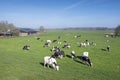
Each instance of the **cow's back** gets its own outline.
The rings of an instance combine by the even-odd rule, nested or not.
[[[45,56],[44,59],[44,63],[47,64],[52,64],[53,62],[57,63],[57,61],[53,58],[49,56]]]
[[[44,62],[45,64],[51,62],[49,61],[50,57],[51,56],[45,56],[44,58]]]

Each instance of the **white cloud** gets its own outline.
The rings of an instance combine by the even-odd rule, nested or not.
[[[70,5],[64,8],[64,10],[69,10],[77,7],[87,2],[89,0],[80,0],[80,1]]]

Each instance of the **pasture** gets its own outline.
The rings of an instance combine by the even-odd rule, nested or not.
[[[35,35],[24,37],[5,38],[1,38],[0,41],[0,80],[119,80],[120,78],[120,38],[118,37],[114,38],[110,37],[106,37],[105,38],[104,33],[112,32],[114,31],[100,31],[94,30],[96,31],[90,30],[92,31],[86,30],[47,30],[45,34]],[[51,46],[59,46],[59,48],[63,50],[67,56],[65,58],[61,59],[58,58],[56,59],[60,68],[59,72],[51,68],[49,70],[46,66],[45,69],[43,65],[43,60],[44,56],[50,56],[54,53],[49,50],[53,47]],[[84,51],[88,51],[89,52],[89,56],[93,64],[92,68],[87,65],[82,63],[83,62],[79,59],[73,60],[70,56],[69,58],[70,53],[73,49],[75,51],[77,56],[81,56]],[[92,41],[96,43],[96,46],[79,47],[78,42],[82,42],[84,41],[87,40]],[[44,44],[47,39],[53,40],[56,39],[62,42],[62,44],[53,43],[52,42],[50,47],[43,47]],[[64,40],[70,43],[71,47],[70,49],[64,48],[62,48],[64,44]],[[30,50],[22,50],[23,45],[30,45]],[[100,49],[106,48],[107,45],[110,45],[110,52],[104,51]],[[74,36],[79,34],[82,36],[79,38],[74,38]],[[40,40],[37,40],[36,37],[40,37]],[[61,38],[59,40],[58,37],[60,34]],[[106,41],[109,40],[108,42]]]

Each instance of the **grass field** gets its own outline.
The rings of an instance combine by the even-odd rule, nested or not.
[[[87,31],[77,30],[48,30],[45,34],[29,36],[25,37],[4,38],[0,38],[0,80],[119,80],[120,78],[120,38],[118,37],[114,38],[110,37],[104,37],[104,33],[113,32],[111,31],[96,31],[98,30],[93,31],[85,30]],[[54,46],[58,46],[63,50],[64,50],[66,55],[70,55],[70,53],[73,49],[75,51],[77,56],[81,56],[84,51],[88,51],[89,52],[89,56],[93,65],[92,67],[86,66],[88,65],[80,64],[81,60],[77,59],[78,60],[77,62],[72,59],[68,57],[66,57],[62,59],[56,59],[60,67],[60,71],[55,71],[54,69],[50,68],[49,70],[46,66],[46,68],[43,67],[43,60],[44,56],[52,55],[54,53],[49,50],[51,49],[54,44]],[[62,42],[61,46],[55,43],[51,43],[51,47],[43,47],[44,42],[48,39],[52,40],[56,39],[60,34],[62,38],[58,40]],[[86,40],[92,41],[97,44],[96,46],[78,47],[79,45],[75,43],[78,42],[82,42]],[[62,47],[64,43],[65,39],[68,43],[72,44],[70,49],[63,49]],[[26,44],[31,46],[29,51],[23,51],[22,48]],[[110,52],[103,51],[100,49],[105,48],[106,48],[107,45],[110,45]],[[75,34],[76,36],[77,34],[81,34],[81,38],[74,38]],[[35,36],[36,37],[40,37],[40,40],[36,40]],[[109,42],[106,41],[109,40]]]

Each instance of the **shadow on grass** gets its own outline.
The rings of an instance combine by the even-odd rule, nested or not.
[[[108,51],[106,49],[102,48],[101,50],[104,51]]]
[[[44,63],[40,62],[39,64],[43,66],[44,66]]]
[[[77,58],[73,60],[76,62],[84,65],[88,65],[87,64],[83,62],[81,58],[83,56],[77,56]]]
[[[40,62],[41,63],[38,63],[44,67],[44,63]],[[54,68],[50,65],[49,64],[49,68],[53,69]],[[45,66],[46,67],[47,67],[47,63]]]
[[[71,58],[71,56],[70,55],[66,55],[67,58]]]

